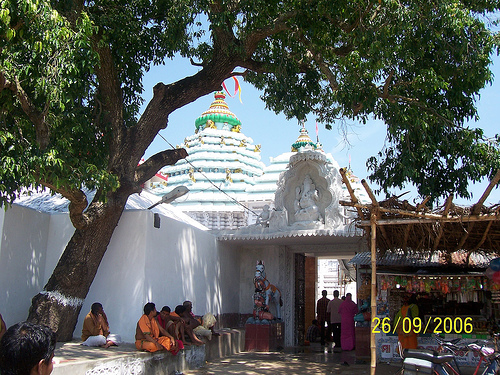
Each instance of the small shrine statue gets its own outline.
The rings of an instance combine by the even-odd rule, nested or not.
[[[271,211],[268,209],[270,208],[269,205],[264,205],[263,210],[259,215],[256,220],[256,224],[259,225],[261,225],[263,227],[269,227],[269,222],[271,215]]]
[[[196,180],[194,176],[194,169],[192,168],[190,168],[188,174],[189,178],[192,182],[196,182]]]
[[[294,217],[295,217],[296,222],[311,222],[321,220],[319,209],[316,205],[316,203],[319,199],[318,191],[315,186],[310,176],[306,175],[303,182],[302,186],[296,186],[296,198],[294,203],[295,213]]]
[[[214,122],[215,121],[209,120],[207,120],[205,125],[205,129],[208,128],[213,129],[217,129],[217,127]]]
[[[231,177],[231,172],[229,168],[226,168],[226,176],[225,181],[230,183],[234,182],[233,181]]]
[[[255,292],[253,296],[254,306],[253,317],[257,320],[266,320],[281,319],[280,309],[283,304],[280,290],[274,285],[269,282],[266,277],[265,267],[263,261],[259,260],[257,262],[254,280]],[[274,301],[276,308],[276,318],[269,310],[269,302]]]

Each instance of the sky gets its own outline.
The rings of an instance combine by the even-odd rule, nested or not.
[[[241,103],[237,97],[231,97],[226,94],[226,102],[231,110],[242,122],[241,132],[252,138],[254,144],[261,144],[261,159],[266,165],[270,165],[270,158],[289,151],[299,134],[300,126],[296,120],[287,120],[284,115],[275,113],[265,108],[265,104],[260,98],[260,92],[248,83],[239,78],[241,89]],[[351,166],[352,171],[361,179],[366,178],[372,190],[378,190],[378,186],[368,180],[369,173],[366,167],[366,160],[383,149],[386,137],[386,126],[382,121],[372,120],[365,125],[354,122],[348,122],[347,143],[343,133],[336,128],[328,130],[319,122],[319,138],[325,152],[331,153],[341,167]],[[162,137],[175,146],[183,143],[185,137],[194,134],[195,127],[194,122],[210,105],[214,99],[213,93],[203,97],[171,114],[167,128],[162,130],[145,153],[145,158],[170,147]],[[470,123],[469,126],[483,128],[486,136],[490,137],[499,133],[500,97],[500,57],[494,57],[492,68],[496,80],[480,92],[478,103],[479,121]],[[196,73],[199,68],[191,65],[188,60],[180,58],[167,61],[165,65],[153,67],[145,76],[143,97],[145,102],[143,109],[152,96],[152,87],[159,82],[167,84]],[[490,182],[485,180],[469,187],[473,195],[471,200],[455,197],[454,204],[469,206],[477,202]],[[400,199],[406,199],[411,203],[418,203],[422,201],[415,188],[410,186],[405,189],[393,191],[396,195],[409,191]],[[312,140],[316,139],[316,123],[314,117],[310,116],[305,125]],[[500,188],[495,188],[486,201],[487,206],[500,202]],[[232,95],[235,86],[231,80],[227,80],[225,84]],[[382,200],[386,196],[378,195],[377,199]]]

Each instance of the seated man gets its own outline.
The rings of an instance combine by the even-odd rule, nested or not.
[[[163,306],[157,317],[156,316],[159,325],[164,329],[168,331],[169,331],[170,326],[175,323],[174,322],[170,316],[171,310],[169,306]]]
[[[215,324],[217,321],[215,317],[212,313],[206,313],[201,319],[201,324],[196,327],[193,331],[199,338],[206,338],[211,341],[213,335],[219,335],[213,331]]]
[[[101,304],[97,302],[92,304],[90,312],[85,317],[82,329],[82,334],[81,338],[83,342],[82,345],[95,347],[99,346],[105,348],[115,345],[118,346],[121,342],[121,336],[114,334],[110,334],[108,320]]]
[[[320,340],[321,335],[318,321],[315,318],[307,329],[306,334],[306,339],[309,343],[314,342],[319,342]]]
[[[214,328],[216,321],[216,319],[212,313],[207,313],[201,318],[197,319],[192,310],[192,301],[186,301],[182,304],[186,310],[184,315],[187,320],[186,324],[192,328],[194,333],[199,337],[205,337],[211,340],[212,336],[218,336],[218,333],[214,332]]]
[[[177,340],[178,340],[180,336],[180,332],[181,320],[177,315],[174,316],[175,313],[171,313],[171,310],[169,306],[163,306],[161,310],[157,316],[158,324],[169,333]],[[183,345],[187,345],[184,342]]]
[[[180,349],[183,349],[182,343],[180,343],[169,333],[162,327],[158,325],[157,319],[155,319],[158,314],[154,303],[149,302],[144,307],[144,314],[137,323],[135,339],[136,339],[135,345],[138,350],[144,350],[150,352],[155,352],[161,350],[167,350],[176,355]]]
[[[49,375],[53,369],[53,364],[54,352],[56,344],[56,334],[49,329],[48,327],[27,322],[20,322],[10,327],[3,336],[0,342],[0,373],[7,375],[11,374],[22,375]]]
[[[186,310],[183,305],[179,305],[175,307],[175,312],[170,314],[173,319],[178,321],[178,333],[181,340],[183,341],[184,345],[189,345],[185,340],[185,334],[191,339],[192,343],[198,346],[205,344],[200,340],[197,337],[194,333],[192,328],[187,322],[189,321],[189,317],[186,317]]]

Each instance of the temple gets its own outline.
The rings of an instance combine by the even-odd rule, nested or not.
[[[223,92],[215,92],[213,101],[207,110],[195,119],[195,132],[184,139],[184,144],[179,146],[187,149],[189,156],[184,160],[180,160],[176,165],[165,167],[151,180],[145,185],[152,193],[160,196],[179,186],[186,186],[190,191],[186,197],[176,200],[172,204],[197,221],[212,230],[232,230],[254,224],[266,205],[272,211],[275,207],[275,196],[281,174],[286,172],[303,154],[321,161],[327,169],[331,167],[338,171],[339,167],[332,155],[324,152],[320,143],[312,141],[303,123],[297,138],[291,145],[291,149],[271,159],[268,167],[261,161],[260,146],[244,134],[242,124],[235,114],[229,109]],[[366,192],[362,188],[358,178],[349,171],[350,179],[360,201],[369,201]],[[336,178],[334,183],[339,190],[336,197],[336,205],[341,199],[349,200],[347,188]],[[297,225],[306,220],[296,219]],[[304,197],[302,204],[307,204]]]
[[[269,166],[261,161],[260,146],[244,133],[244,125],[228,107],[223,93],[217,92],[208,109],[195,119],[194,133],[186,137],[183,145],[190,154],[187,158],[158,172],[156,177],[146,183],[143,192],[129,196],[126,208],[114,233],[86,300],[77,301],[82,307],[75,335],[81,330],[81,322],[93,302],[100,301],[106,305],[113,328],[127,342],[133,342],[134,329],[130,322],[136,322],[146,301],[175,306],[185,300],[193,301],[197,313],[212,312],[217,318],[219,328],[240,326],[255,311],[253,283],[258,259],[265,265],[267,277],[280,291],[283,304],[279,312],[273,309],[269,312],[274,316],[282,315],[282,345],[291,346],[303,342],[306,326],[313,319],[318,288],[339,289],[345,294],[357,276],[348,262],[355,254],[366,250],[366,242],[360,229],[352,223],[353,212],[341,205],[340,200],[351,200],[339,174],[340,167],[331,154],[325,152],[319,141],[314,142],[309,136],[305,124],[300,125],[299,134],[290,135],[290,148],[270,160]],[[28,311],[31,300],[45,285],[74,231],[68,212],[68,201],[59,195],[46,191],[22,194],[8,210],[0,212],[1,242],[0,283],[5,292],[0,297],[0,305],[7,306],[1,314],[9,323]],[[166,205],[160,197],[180,186],[188,187],[189,193]],[[359,201],[369,200],[356,177],[348,171],[349,178]],[[332,260],[325,278],[320,273],[322,260]],[[93,191],[87,193],[89,201]]]

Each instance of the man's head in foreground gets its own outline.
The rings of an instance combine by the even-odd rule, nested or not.
[[[47,327],[28,322],[20,322],[10,327],[6,332],[0,341],[0,373],[3,375],[49,375],[53,369],[53,360],[56,341],[56,334]]]

